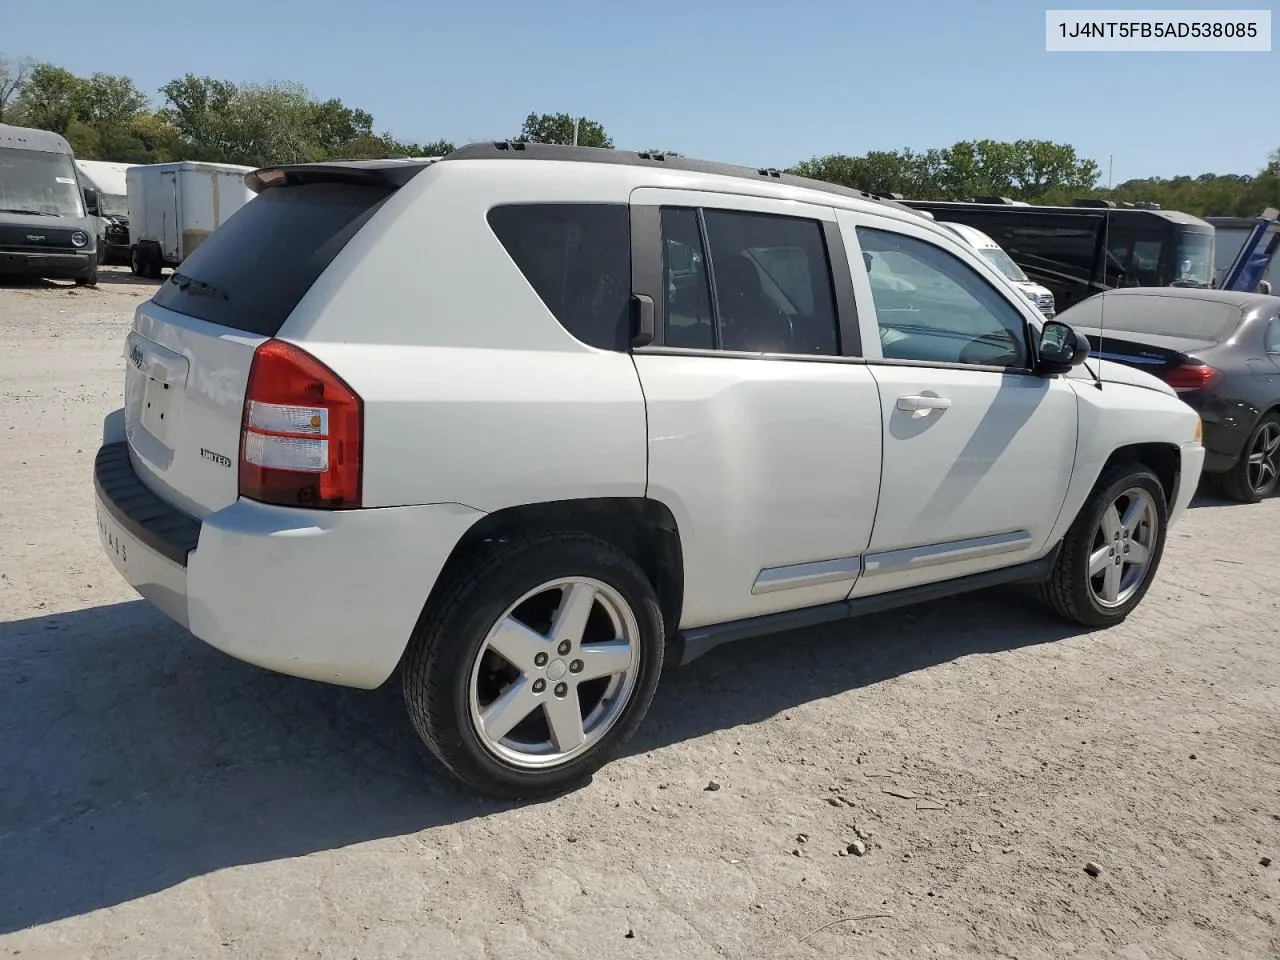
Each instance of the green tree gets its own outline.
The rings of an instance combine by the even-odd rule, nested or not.
[[[176,130],[190,156],[212,162],[221,162],[227,159],[233,147],[229,134],[229,118],[238,90],[235,84],[208,77],[199,77],[190,73],[164,85],[161,89],[166,105],[160,114],[162,119]]]
[[[548,114],[530,113],[525,120],[520,133],[515,139],[520,142],[572,145],[574,141],[574,127],[575,119],[566,113]],[[577,145],[610,148],[615,146],[599,122],[585,118],[579,118]]]
[[[32,67],[22,88],[21,107],[25,122],[33,127],[64,135],[72,121],[85,118],[88,112],[89,84],[66,69],[47,63],[39,63]]]
[[[85,83],[81,119],[100,127],[116,127],[127,128],[135,119],[149,110],[149,98],[137,88],[129,77],[95,72]]]

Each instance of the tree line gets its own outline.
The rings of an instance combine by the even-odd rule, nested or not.
[[[261,166],[273,163],[408,156],[438,156],[455,148],[447,139],[421,142],[400,139],[388,131],[375,131],[373,115],[338,99],[318,100],[300,83],[241,84],[191,73],[163,85],[159,106],[127,76],[101,73],[82,78],[59,66],[0,55],[0,121],[50,130],[65,136],[80,158],[145,163],[190,159]],[[862,155],[835,154],[807,159],[790,166],[789,172],[881,194],[897,193],[910,198],[954,200],[993,195],[1042,204],[1070,203],[1074,198],[1110,198],[1120,202],[1150,201],[1195,215],[1255,216],[1268,206],[1280,206],[1280,149],[1257,174],[1214,174],[1130,180],[1107,189],[1096,161],[1079,156],[1071,145],[1041,140],[996,141],[984,138],[926,150],[872,151]],[[529,113],[513,141],[571,144],[613,148],[614,143],[599,120],[576,119],[566,113]]]

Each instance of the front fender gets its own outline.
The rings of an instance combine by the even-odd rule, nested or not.
[[[1107,380],[1100,390],[1093,382],[1068,379],[1079,398],[1077,453],[1063,508],[1048,542],[1056,542],[1064,536],[1092,491],[1109,459],[1120,448],[1144,444],[1159,444],[1177,455],[1181,475],[1190,470],[1197,476],[1180,475],[1179,493],[1186,491],[1188,483],[1194,491],[1203,460],[1202,450],[1193,463],[1184,463],[1186,448],[1198,449],[1198,414],[1183,401],[1164,392]]]

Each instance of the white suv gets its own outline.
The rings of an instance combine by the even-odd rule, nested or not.
[[[145,597],[203,640],[234,656],[286,674],[372,689],[399,671],[412,723],[437,756],[464,781],[493,793],[532,797],[579,783],[620,749],[648,708],[664,661],[685,662],[723,642],[1003,583],[1035,583],[1057,613],[1092,627],[1120,622],[1141,600],[1158,566],[1168,528],[1190,501],[1204,460],[1198,416],[1156,378],[1109,363],[1099,388],[1083,337],[1043,317],[956,235],[893,201],[786,175],[645,153],[496,143],[468,146],[443,159],[268,167],[246,176],[259,198],[231,216],[138,311],[126,347],[125,407],[107,417],[95,478],[102,543],[120,572]],[[868,278],[871,259],[913,295]]]

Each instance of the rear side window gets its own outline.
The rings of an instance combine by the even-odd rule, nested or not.
[[[490,227],[531,286],[563,327],[579,341],[601,349],[624,351],[629,350],[631,277],[629,212],[625,204],[590,204],[552,203],[501,205],[488,213]]]
[[[152,299],[160,306],[216,324],[267,337],[276,336],[296,305],[333,259],[391,193],[387,188],[350,184],[316,183],[267,189],[236,212],[186,259]]]

